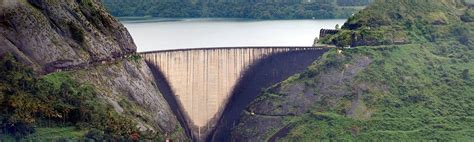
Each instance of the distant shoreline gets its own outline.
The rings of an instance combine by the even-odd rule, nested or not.
[[[236,22],[241,21],[243,22],[248,21],[282,21],[301,20],[348,20],[345,18],[335,18],[315,19],[261,19],[241,18],[229,18],[217,17],[197,18],[199,17],[191,18],[174,18],[154,17],[138,17],[132,16],[134,17],[116,17],[120,22],[127,23],[143,23],[162,22],[169,22],[188,21],[238,21]]]

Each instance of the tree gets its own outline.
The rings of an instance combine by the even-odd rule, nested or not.
[[[464,71],[463,69],[462,75],[463,79],[467,80],[471,80],[470,79],[469,69],[465,69]]]

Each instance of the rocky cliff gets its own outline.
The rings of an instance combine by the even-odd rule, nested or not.
[[[0,19],[0,41],[2,48],[0,48],[0,53],[11,52],[16,57],[26,64],[30,65],[36,70],[42,72],[49,72],[59,68],[66,68],[88,64],[93,62],[104,61],[130,54],[135,52],[136,48],[131,37],[124,27],[110,15],[106,11],[98,1],[94,0],[79,0],[75,1],[63,0],[56,0],[52,1],[44,0],[1,0]]]
[[[153,75],[145,62],[140,59],[127,59],[95,66],[82,70],[70,71],[71,75],[81,82],[96,85],[96,87],[101,94],[99,98],[104,99],[112,105],[117,112],[130,118],[134,119],[141,131],[148,131],[157,132],[169,138],[181,140],[186,139],[184,131],[171,110],[168,104],[157,87]]]
[[[0,0],[0,56],[8,53],[13,55],[16,59],[32,68],[39,74],[45,74],[62,71],[70,75],[78,82],[92,84],[99,94],[97,98],[108,102],[119,113],[133,120],[142,131],[156,132],[162,136],[179,140],[185,140],[186,136],[168,104],[156,86],[154,79],[148,67],[140,57],[134,55],[136,51],[136,47],[130,35],[124,26],[107,13],[98,0]]]

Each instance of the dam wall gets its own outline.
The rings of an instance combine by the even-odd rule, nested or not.
[[[167,87],[177,104],[176,105],[180,110],[179,115],[182,115],[193,139],[200,141],[206,139],[214,129],[233,93],[237,85],[248,69],[260,61],[271,56],[286,53],[299,53],[307,51],[321,51],[326,49],[311,47],[247,47],[237,48],[219,48],[191,49],[173,50],[148,52],[140,53],[150,67],[158,71],[160,75],[166,82]],[[286,56],[296,59],[299,56]]]
[[[228,141],[231,136],[232,129],[238,124],[241,118],[241,113],[262,93],[262,89],[266,89],[285,80],[294,75],[302,72],[328,50],[326,48],[321,50],[297,51],[286,52],[274,54],[267,56],[252,64],[249,68],[245,70],[243,75],[233,90],[231,97],[227,103],[225,109],[220,117],[215,129],[211,136],[207,137],[207,141],[221,142]]]

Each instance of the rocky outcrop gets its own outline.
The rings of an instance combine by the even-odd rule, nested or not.
[[[102,98],[110,102],[116,111],[134,120],[138,123],[138,127],[143,131],[159,132],[160,134],[165,135],[169,138],[178,139],[185,139],[186,137],[183,130],[177,120],[166,101],[157,87],[152,73],[143,60],[127,58],[123,60],[97,66],[82,70],[72,71],[71,74],[81,82],[90,84],[94,84],[100,93]]]
[[[330,35],[334,35],[334,34],[338,33],[339,30],[337,29],[321,29],[320,32],[319,38],[323,38]]]
[[[87,64],[94,62],[105,61],[136,52],[136,47],[131,37],[122,24],[121,24],[110,15],[106,11],[97,0],[78,0],[74,1],[66,0],[57,0],[53,1],[45,0],[0,0],[1,5],[0,12],[0,53],[11,52],[17,58],[24,63],[30,65],[37,71],[44,73],[50,72],[57,68],[65,68]]]
[[[93,85],[99,93],[98,98],[105,100],[113,106],[117,112],[134,120],[142,131],[158,132],[162,136],[179,140],[187,139],[168,104],[158,89],[150,70],[143,60],[136,56],[136,47],[130,35],[123,25],[106,12],[99,0],[0,0],[0,55],[10,53],[23,63],[30,66],[39,74],[44,74],[65,69],[76,79],[80,82]]]

